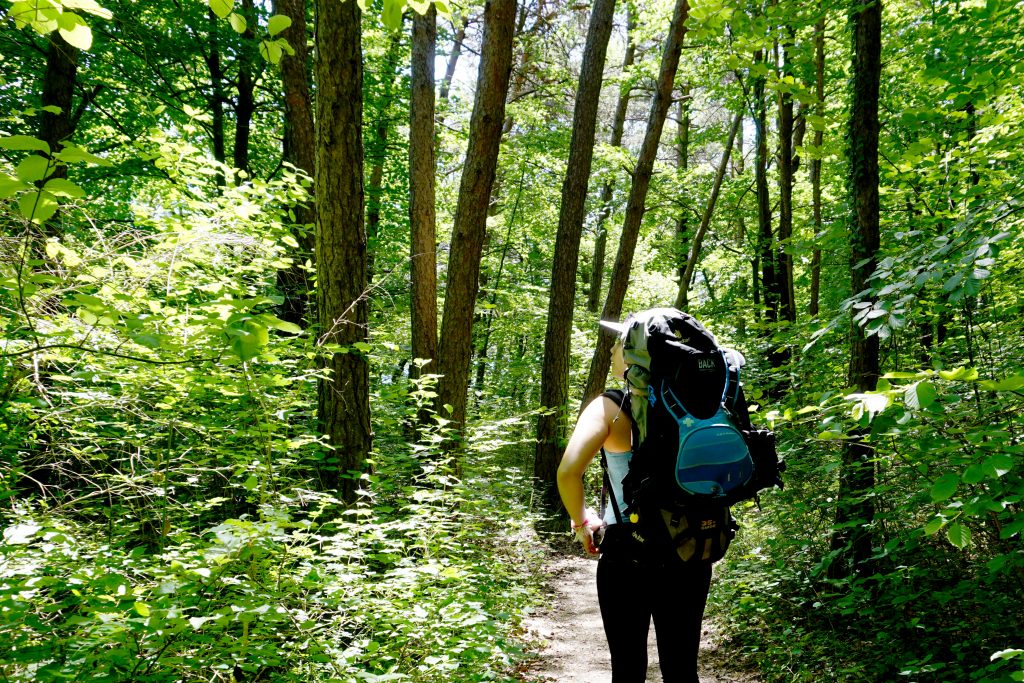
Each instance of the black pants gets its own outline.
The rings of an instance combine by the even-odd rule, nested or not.
[[[701,562],[685,565],[657,567],[638,562],[631,546],[612,525],[602,549],[603,553],[597,568],[597,587],[601,613],[610,650],[614,683],[642,683],[646,680],[648,628],[652,617],[655,625],[660,666],[665,683],[699,683],[697,663],[702,621],[711,579],[711,564]]]

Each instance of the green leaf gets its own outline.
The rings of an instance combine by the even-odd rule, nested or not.
[[[286,15],[275,15],[270,17],[267,28],[269,36],[274,36],[289,28],[292,24],[292,19]]]
[[[0,148],[16,151],[40,151],[49,154],[50,148],[48,143],[31,136],[21,135],[14,135],[0,138]]]
[[[51,169],[50,161],[46,158],[38,155],[30,155],[21,161],[16,169],[16,175],[18,179],[28,183],[33,183],[41,180],[46,177]]]
[[[932,486],[930,490],[931,499],[935,502],[939,502],[950,498],[956,491],[959,484],[959,478],[956,474],[948,473],[938,479]]]
[[[952,544],[958,548],[962,549],[971,543],[971,534],[970,529],[957,522],[953,522],[947,530],[947,537]]]
[[[32,187],[28,184],[3,173],[0,173],[0,199],[6,199],[12,196],[18,192]]]
[[[209,0],[209,5],[214,14],[221,19],[227,18],[232,12],[234,4],[234,0]]]
[[[266,327],[251,319],[245,321],[241,328],[235,327],[229,328],[226,332],[232,337],[231,346],[232,350],[244,361],[250,360],[258,355],[269,341],[269,335]]]
[[[400,30],[402,26],[403,11],[405,6],[405,0],[384,0],[384,5],[382,13],[382,20],[386,27],[394,31]]]
[[[59,197],[61,196],[74,199],[81,198],[85,196],[84,190],[73,182],[60,178],[54,178],[47,181],[43,189]]]
[[[1024,387],[1024,374],[1019,373],[997,381],[986,380],[979,383],[982,388],[993,391],[1016,391]]]
[[[273,64],[279,64],[282,54],[282,48],[277,40],[261,40],[259,46],[260,54],[264,59]]]
[[[951,381],[973,381],[977,379],[979,375],[977,370],[973,368],[968,368],[960,367],[952,370],[941,370],[937,373],[941,379]]]
[[[933,535],[946,525],[947,520],[940,516],[936,516],[925,525],[924,530],[927,535]]]
[[[104,19],[111,19],[113,16],[112,12],[102,7],[94,0],[61,0],[65,9],[81,10],[82,11]]]
[[[258,487],[259,483],[258,479],[254,475],[250,475],[243,484],[244,488],[250,491],[254,490]]]
[[[102,158],[92,154],[80,147],[65,143],[63,150],[54,154],[53,157],[66,163],[83,162],[104,166],[111,166],[110,162]]]
[[[936,401],[938,394],[932,382],[925,380],[907,386],[904,393],[904,401],[907,406],[914,410],[926,409]]]
[[[969,466],[965,471],[962,478],[965,484],[977,484],[984,480],[986,476],[986,471],[982,464],[975,463]]]
[[[37,191],[24,194],[19,198],[19,211],[23,217],[36,223],[40,224],[52,217],[57,210],[59,205],[55,197],[44,190],[37,190]]]
[[[231,26],[237,33],[242,34],[246,32],[247,28],[247,22],[244,16],[233,12],[228,16],[228,20]]]
[[[59,32],[62,38],[71,45],[82,50],[89,50],[92,45],[92,31],[82,18],[76,14],[69,12],[64,12],[59,17],[58,22],[60,27]]]
[[[982,466],[989,477],[995,478],[999,478],[1007,474],[1012,471],[1014,462],[1013,458],[1009,454],[1001,453],[997,453],[986,459]]]
[[[148,617],[151,613],[151,609],[149,605],[141,601],[137,601],[134,605],[134,609],[140,616],[144,617]]]

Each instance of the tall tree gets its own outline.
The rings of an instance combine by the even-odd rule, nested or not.
[[[254,0],[241,0],[242,15],[246,20],[246,26],[238,53],[238,73],[236,85],[237,93],[235,104],[235,129],[233,155],[233,162],[236,169],[248,171],[249,167],[250,141],[252,118],[256,109],[255,98],[256,75],[254,71],[254,59],[256,47],[255,27],[256,19]]]
[[[306,0],[275,0],[275,13],[290,17],[291,25],[280,34],[291,46],[294,54],[286,52],[282,54],[280,65],[284,99],[283,158],[308,176],[313,177],[315,160],[315,137],[309,79],[307,37]],[[280,317],[296,324],[303,323],[307,310],[310,287],[304,262],[312,259],[315,249],[313,225],[316,219],[312,194],[308,201],[294,207],[295,221],[300,228],[294,236],[299,246],[298,252],[292,256],[292,266],[278,271],[278,285],[284,296],[280,309]]]
[[[852,212],[850,218],[850,265],[851,291],[855,296],[871,289],[880,247],[878,142],[879,136],[879,92],[881,72],[881,4],[879,0],[857,0],[852,19],[853,45],[850,116],[848,126],[848,190]],[[874,482],[874,448],[858,437],[845,443],[840,472],[839,491],[832,548],[844,553],[833,562],[830,569],[833,576],[840,576],[850,571],[861,574],[868,570],[867,563],[871,555],[871,539],[870,526],[874,516],[873,490]],[[866,335],[863,326],[851,320],[848,383],[859,392],[875,391],[880,373],[879,338],[877,334]]]
[[[587,191],[592,162],[597,114],[607,48],[614,14],[615,0],[595,0],[592,9],[576,99],[567,169],[562,188],[559,223],[556,235],[545,338],[544,359],[541,371],[541,405],[550,408],[538,418],[534,473],[538,482],[549,484],[555,480],[564,438],[568,408],[568,377],[579,250]],[[558,495],[553,486],[546,486],[542,495],[548,510],[556,510]]]
[[[362,110],[362,80],[361,13],[356,2],[317,0],[316,55],[316,154],[315,187],[317,206],[316,260],[318,277],[317,300],[321,343],[342,346],[345,352],[332,352],[327,363],[329,374],[318,385],[318,419],[321,433],[326,434],[338,468],[325,472],[324,483],[338,486],[343,500],[355,501],[358,479],[346,475],[362,468],[372,442],[369,406],[369,363],[357,345],[367,338],[368,308],[367,297],[367,248],[364,224]]]
[[[689,284],[693,277],[704,237],[710,225],[722,183],[727,171],[735,138],[742,122],[742,112],[735,116],[728,135],[722,157],[720,161],[700,224],[693,238],[680,281],[679,299],[686,304]]]
[[[437,370],[434,364],[437,352],[436,209],[435,188],[436,184],[434,67],[436,46],[436,9],[432,3],[423,15],[415,13],[413,17],[412,36],[409,153],[411,307],[411,350],[413,358],[428,361],[421,366],[414,362],[410,369],[410,377],[414,379]]]
[[[368,243],[368,278],[372,281],[374,277],[375,252],[380,228],[384,172],[387,159],[388,138],[393,124],[388,108],[394,98],[397,87],[398,68],[402,45],[401,33],[394,33],[391,37],[384,60],[379,69],[379,89],[380,93],[377,110],[372,116],[374,124],[369,127],[370,139],[367,149],[368,159],[372,162],[366,189],[367,217],[366,228]]]
[[[683,193],[682,202],[676,222],[676,228],[675,232],[678,258],[677,275],[679,282],[675,303],[675,307],[680,310],[684,310],[688,307],[687,294],[690,282],[686,279],[687,253],[687,234],[689,226],[689,194],[685,191],[686,185],[684,180],[682,184]],[[682,86],[678,106],[677,171],[679,177],[684,179],[688,168],[690,127],[691,120],[690,113],[691,86],[687,83]]]
[[[794,165],[793,149],[794,137],[794,106],[789,84],[792,80],[792,56],[793,29],[785,26],[787,35],[782,44],[779,68],[782,82],[777,93],[779,143],[777,156],[779,191],[779,210],[777,252],[776,256],[780,315],[783,320],[795,321],[794,283],[793,260],[790,250],[793,225],[793,199]]]
[[[612,211],[613,183],[608,179],[603,185],[600,193],[598,218],[595,230],[595,240],[587,307],[593,314],[598,311],[603,283],[607,237],[606,223]],[[613,147],[619,147],[622,143],[625,120],[632,90],[632,80],[628,75],[628,71],[635,61],[636,47],[633,38],[635,27],[635,12],[631,2],[626,2],[627,20],[627,41],[622,64],[622,82],[620,86],[608,144]]]
[[[620,317],[636,245],[645,209],[645,203],[664,124],[672,99],[672,92],[685,34],[689,6],[687,0],[676,0],[669,30],[665,42],[658,76],[645,134],[633,173],[631,186],[618,250],[607,297],[601,315],[603,320],[616,320]],[[589,370],[584,396],[584,404],[603,391],[611,357],[612,335],[598,335],[597,345]]]
[[[438,407],[451,406],[451,417],[458,426],[464,424],[466,415],[466,396],[472,351],[472,327],[474,306],[479,288],[480,265],[492,187],[494,182],[512,63],[512,47],[516,14],[516,0],[487,0],[484,12],[484,30],[474,107],[470,122],[469,139],[454,220],[438,357],[438,370],[443,376],[439,384]]]

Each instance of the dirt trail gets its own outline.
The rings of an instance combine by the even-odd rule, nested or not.
[[[597,598],[595,580],[596,560],[554,550],[542,566],[546,576],[544,589],[548,597],[547,605],[524,622],[528,639],[537,645],[538,658],[524,673],[522,680],[527,683],[611,683],[610,663]],[[711,638],[713,625],[705,619],[700,676],[701,683],[757,683],[755,676],[714,671],[705,668],[704,662],[714,647]],[[661,683],[653,625],[648,640],[649,656],[648,683]]]

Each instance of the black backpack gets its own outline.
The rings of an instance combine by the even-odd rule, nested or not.
[[[773,433],[752,428],[739,377],[741,355],[721,348],[699,320],[674,309],[649,309],[628,318],[622,340],[630,393],[608,392],[606,396],[628,407],[633,418],[633,456],[623,487],[625,510],[614,509],[618,521],[632,524],[631,536],[642,545],[643,554],[652,561],[718,561],[724,554],[737,529],[729,508],[734,503],[754,497],[758,491],[774,485],[783,486],[779,475],[785,466],[776,457]]]

